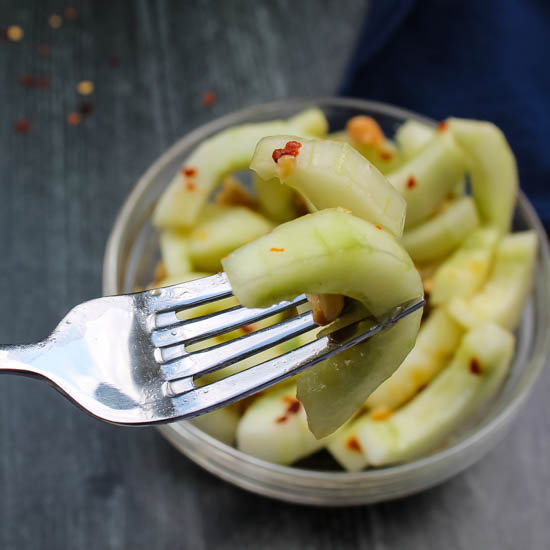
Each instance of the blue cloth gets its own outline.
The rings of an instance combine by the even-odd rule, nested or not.
[[[343,95],[374,99],[402,106],[437,119],[453,116],[476,118],[493,121],[504,131],[518,159],[521,186],[533,202],[548,229],[550,222],[550,0],[371,0],[365,23],[341,89]]]

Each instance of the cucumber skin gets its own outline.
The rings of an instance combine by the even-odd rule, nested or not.
[[[346,209],[358,217],[382,226],[396,236],[401,236],[405,217],[406,202],[379,171],[351,146],[346,143],[327,140],[309,140],[289,135],[279,135],[260,139],[249,167],[265,180],[277,177],[284,183],[302,194],[319,210],[338,206]],[[277,162],[273,160],[272,155],[275,150],[284,148],[286,143],[297,140],[301,145],[295,160],[295,167],[287,174],[283,174]]]
[[[465,119],[449,118],[447,122],[451,133],[464,152],[469,168],[473,195],[483,221],[496,227],[503,234],[510,230],[511,223],[518,192],[518,173],[515,157],[502,131],[492,123]]]
[[[223,176],[233,171],[243,170],[247,168],[257,143],[263,136],[291,132],[308,136],[323,137],[329,128],[323,113],[318,109],[308,109],[285,121],[279,120],[260,123],[254,123],[231,127],[202,142],[190,155],[184,165],[196,169],[196,176],[188,181],[179,171],[160,198],[153,214],[153,224],[159,228],[174,228],[185,229],[193,226],[212,191]],[[187,186],[190,181],[192,186]]]
[[[304,292],[314,294],[343,294],[362,302],[371,314],[377,316],[406,301],[422,296],[423,292],[420,277],[408,255],[390,234],[361,219],[338,209],[327,209],[302,217],[277,227],[270,233],[235,251],[221,262],[229,278],[235,295],[246,308],[265,307],[281,301],[291,299]]]
[[[444,305],[454,298],[469,298],[482,287],[487,278],[500,235],[496,228],[488,227],[483,227],[470,234],[452,256],[443,262],[438,268],[433,277],[433,286],[430,293],[430,303],[434,305]]]
[[[366,416],[360,419],[357,434],[369,464],[379,466],[402,462],[419,456],[432,448],[445,437],[462,421],[493,395],[501,384],[506,374],[513,355],[514,341],[513,335],[493,323],[480,326],[466,334],[452,361],[422,393],[387,419],[382,421],[377,421]],[[472,362],[473,358],[481,369],[481,374],[472,373]]]
[[[195,268],[203,271],[216,272],[221,270],[221,259],[237,248],[269,232],[274,224],[261,215],[242,206],[219,207],[218,212],[201,221],[189,235],[189,254]]]
[[[480,222],[474,201],[471,197],[466,196],[455,200],[441,213],[436,215],[419,226],[405,232],[402,239],[402,243],[415,262],[422,263],[430,262],[443,258],[457,248],[461,243],[472,231],[478,227]]]
[[[472,328],[482,323],[493,322],[509,330],[513,330],[519,323],[526,299],[531,289],[538,245],[537,237],[535,231],[525,231],[504,236],[496,250],[493,268],[485,285],[478,293],[468,299],[456,298],[450,301],[447,307],[448,312],[461,324],[466,328]]]
[[[466,162],[463,154],[452,137],[448,132],[437,132],[436,136],[413,157],[396,171],[386,175],[389,181],[407,201],[407,214],[405,222],[405,229],[413,228],[431,216],[445,199],[457,186],[464,178],[466,171]]]

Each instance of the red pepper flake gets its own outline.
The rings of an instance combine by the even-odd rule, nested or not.
[[[384,161],[389,161],[393,159],[393,153],[389,151],[381,151],[379,154],[380,159]]]
[[[283,248],[278,248],[272,247],[271,249],[270,247],[270,252],[284,252],[285,249]]]
[[[34,86],[34,78],[31,74],[27,73],[26,73],[19,75],[19,82],[22,86],[26,88],[30,88]]]
[[[22,134],[26,134],[30,131],[31,127],[31,123],[29,120],[25,119],[20,119],[15,122],[15,128],[16,132]]]
[[[64,12],[64,15],[67,20],[73,21],[77,19],[78,15],[77,10],[73,7],[67,7]]]
[[[449,125],[447,121],[440,121],[437,126],[437,130],[442,132],[447,130]]]
[[[283,149],[275,149],[272,154],[272,158],[276,164],[282,156],[287,155],[295,157],[299,155],[299,150],[302,146],[301,142],[293,141],[288,141]]]
[[[35,82],[37,87],[43,90],[48,89],[50,86],[50,78],[47,76],[42,75],[44,76],[39,76],[35,78]]]
[[[479,361],[476,357],[472,357],[470,360],[469,365],[469,369],[471,373],[475,375],[479,375],[482,374],[482,370]]]
[[[385,420],[390,417],[392,413],[392,409],[389,409],[391,408],[385,406],[381,406],[373,411],[371,414],[371,418],[376,421],[381,421]]]
[[[119,67],[121,64],[121,59],[119,55],[113,54],[108,57],[107,61],[110,66],[114,68]]]
[[[254,326],[252,325],[246,325],[242,327],[241,326],[241,330],[246,334],[250,333],[254,331]]]
[[[197,169],[193,167],[183,167],[181,170],[182,175],[186,177],[191,177],[196,176],[197,172]]]
[[[279,416],[281,417],[276,418],[275,422],[278,423],[283,423],[287,421],[288,419],[289,418],[285,415]]]
[[[375,225],[376,229],[381,230],[383,229],[381,225]]]
[[[215,103],[216,99],[216,95],[214,91],[210,90],[209,90],[205,92],[204,93],[202,97],[202,103],[204,107],[209,108]]]
[[[195,183],[191,181],[187,181],[185,185],[185,189],[188,191],[195,191],[196,189],[196,185]]]
[[[81,102],[78,106],[78,112],[84,117],[89,115],[93,112],[94,108],[94,104],[91,102]]]
[[[415,176],[412,175],[407,179],[406,186],[408,189],[412,189],[416,187],[418,184],[417,180],[416,180]]]
[[[6,30],[6,36],[8,40],[13,42],[17,42],[21,41],[24,35],[24,31],[23,30],[20,26],[16,25],[10,25]]]
[[[360,453],[362,452],[362,448],[358,440],[355,436],[351,436],[347,439],[346,443],[346,447],[351,451]]]
[[[80,113],[76,112],[72,112],[67,115],[67,123],[72,126],[76,126],[80,124],[82,120],[82,116]]]
[[[47,57],[51,55],[51,46],[45,43],[41,43],[37,45],[37,51],[39,55],[43,57]]]
[[[288,406],[287,410],[287,414],[295,414],[299,412],[301,407],[301,405],[300,401],[296,400],[295,400]]]

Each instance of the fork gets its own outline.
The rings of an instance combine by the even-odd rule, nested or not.
[[[319,337],[299,348],[206,385],[196,385],[197,380],[206,374],[228,366],[292,338],[319,327],[313,321],[311,310],[229,341],[194,351],[187,350],[190,346],[293,308],[307,301],[305,295],[262,309],[248,309],[237,305],[213,314],[182,321],[177,316],[177,312],[232,296],[232,289],[224,272],[219,274],[168,287],[130,294],[99,298],[78,305],[69,312],[49,337],[37,344],[8,346],[0,346],[0,373],[22,374],[48,381],[65,396],[92,415],[107,422],[128,425],[140,425],[173,421],[203,414],[257,392],[362,341],[383,330],[424,305],[423,298],[400,305],[381,318],[368,330],[358,330],[338,339],[330,334]]]

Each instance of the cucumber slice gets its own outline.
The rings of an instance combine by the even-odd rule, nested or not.
[[[513,354],[514,338],[510,333],[494,324],[484,324],[466,334],[450,365],[421,393],[406,405],[385,420],[374,420],[367,416],[361,419],[357,431],[358,438],[369,464],[378,466],[400,462],[416,457],[430,450],[449,434],[466,417],[476,411],[480,405],[495,393],[505,376]]]
[[[534,231],[527,231],[504,236],[497,248],[493,268],[485,285],[480,292],[469,299],[458,298],[451,300],[448,306],[449,313],[460,323],[465,327],[469,328],[488,321],[494,322],[510,330],[514,329],[519,322],[524,306],[525,300],[531,289],[537,250],[537,238]]]
[[[422,295],[423,290],[419,275],[409,257],[390,234],[363,220],[338,209],[327,209],[292,221],[277,227],[270,233],[232,253],[222,262],[235,294],[245,307],[262,307],[288,299],[302,293],[346,295],[361,301],[372,315],[379,316],[399,304]],[[324,437],[344,423],[364,402],[370,393],[397,368],[414,344],[421,315],[418,311],[376,337],[306,371],[298,378],[299,398],[307,409],[310,428],[317,437]]]
[[[420,310],[404,318],[392,327],[376,335],[365,342],[342,352],[330,359],[322,362],[304,371],[297,379],[297,396],[306,409],[310,429],[317,438],[322,438],[332,433],[352,417],[363,405],[370,394],[394,373],[414,346],[422,315]],[[364,322],[365,329],[372,323]]]
[[[480,223],[474,200],[468,196],[453,200],[447,208],[422,224],[404,233],[402,240],[403,245],[415,262],[429,262],[443,258],[457,248],[461,243]]]
[[[455,297],[466,298],[470,297],[481,288],[487,278],[493,257],[499,238],[499,233],[497,229],[490,227],[484,227],[476,230],[469,235],[462,244],[437,270],[433,278],[432,289],[430,293],[430,302],[434,305],[443,305]]]
[[[309,140],[288,136],[273,136],[262,139],[258,144],[249,167],[265,180],[277,177],[284,183],[302,193],[318,209],[340,206],[349,210],[355,215],[373,223],[381,225],[396,236],[401,236],[405,214],[405,202],[379,171],[348,144],[325,140]],[[300,143],[290,167],[280,162],[286,155],[275,161],[273,155],[275,150],[285,150],[286,143]]]
[[[189,254],[195,268],[206,271],[216,272],[221,270],[221,259],[235,249],[269,232],[274,224],[259,214],[241,206],[229,207],[218,206],[218,212],[199,223],[191,233],[189,237]]]
[[[503,234],[509,231],[518,191],[518,177],[516,161],[513,153],[504,135],[498,127],[491,123],[465,119],[449,118],[448,123],[451,132],[459,146],[463,149],[467,159],[473,195],[476,201],[482,220],[497,227]]]
[[[162,259],[166,269],[166,273],[168,277],[176,277],[193,271],[193,265],[190,257],[188,235],[182,232],[168,230],[162,232],[159,238]]]
[[[320,137],[326,134],[328,127],[326,119],[320,109],[309,109],[285,121],[279,120],[260,123],[254,123],[231,127],[204,141],[190,155],[180,173],[177,174],[159,200],[153,215],[153,222],[155,226],[163,228],[188,228],[193,226],[212,191],[223,176],[231,172],[247,168],[257,143],[263,136],[285,133],[295,133],[299,135]]]
[[[192,419],[191,422],[202,430],[216,439],[228,445],[234,445],[235,437],[240,418],[239,409],[234,405],[230,405]]]
[[[400,125],[395,134],[395,139],[402,154],[408,158],[412,158],[428,144],[436,134],[436,130],[433,126],[411,119]]]
[[[442,308],[433,310],[427,319],[421,327],[414,347],[394,374],[372,393],[366,401],[366,405],[369,410],[394,410],[412,398],[427,384],[433,379],[448,362],[456,350],[462,337],[464,329]]]
[[[316,439],[309,430],[305,413],[303,407],[296,398],[296,385],[287,383],[270,390],[256,399],[246,411],[238,424],[236,438],[238,449],[248,454],[273,463],[287,465],[309,455],[323,447],[324,443]]]
[[[312,294],[343,294],[362,302],[371,314],[377,316],[404,302],[422,295],[422,287],[420,277],[407,253],[389,233],[340,209],[326,209],[280,225],[271,232],[231,253],[222,263],[232,285],[233,291],[243,305],[247,307],[265,307],[294,297],[304,292]]]
[[[294,219],[298,215],[295,197],[295,191],[289,187],[282,184],[278,178],[272,178],[268,180],[263,180],[255,174],[253,179],[261,212],[270,219],[276,222],[281,223]]]
[[[329,437],[328,436],[326,446],[327,450],[344,469],[351,472],[357,472],[363,470],[368,464],[367,460],[357,436],[357,420],[351,420],[351,421]]]
[[[457,186],[465,178],[466,166],[464,156],[454,141],[449,132],[438,132],[432,140],[415,156],[407,162],[398,170],[387,175],[388,180],[400,192],[407,202],[407,214],[404,228],[412,228],[432,215],[443,201]]]

